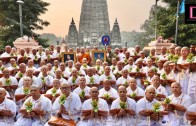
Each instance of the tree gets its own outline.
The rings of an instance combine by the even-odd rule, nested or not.
[[[175,38],[176,20],[177,4],[177,0],[162,0],[162,2],[164,2],[168,5],[165,7],[158,6],[157,21],[157,31],[159,36],[162,36],[167,39],[173,37],[171,38]],[[192,24],[184,24],[185,18],[184,14],[180,14],[179,17],[179,24],[178,35],[178,39],[177,44],[181,46],[189,46],[192,44],[196,44],[196,25]],[[154,31],[153,31],[155,27],[154,18],[155,20],[154,5],[151,9],[149,19],[148,18],[142,26],[141,29],[145,31],[146,33],[146,40],[153,40],[151,37],[154,35]],[[187,0],[186,3],[195,3],[195,0]]]
[[[20,30],[19,11],[19,6],[16,0],[1,0],[0,3],[0,42],[2,43],[3,47],[7,45],[13,45],[13,41],[20,37]],[[23,19],[23,31],[24,35],[31,36],[33,36],[39,43],[41,45],[45,47],[47,47],[48,46],[47,39],[42,39],[39,34],[34,33],[33,30],[43,30],[43,27],[49,25],[49,22],[47,21],[42,20],[40,17],[40,15],[45,13],[47,10],[47,8],[46,7],[50,5],[50,4],[41,0],[23,0],[24,2],[23,7],[22,5]]]

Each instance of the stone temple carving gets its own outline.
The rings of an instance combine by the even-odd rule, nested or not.
[[[110,27],[109,16],[108,11],[107,0],[83,0],[82,5],[80,19],[79,26],[79,30],[77,31],[73,18],[69,28],[69,29],[67,42],[69,47],[84,46],[91,46],[95,45],[97,46],[101,44],[101,40],[102,36],[107,35],[109,35],[111,38],[111,43],[109,43],[113,46],[121,46],[121,42],[120,29],[117,20],[116,21],[114,24],[113,30],[111,31],[110,32]]]

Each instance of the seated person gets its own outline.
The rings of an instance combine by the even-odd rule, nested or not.
[[[90,87],[86,86],[86,81],[85,77],[80,77],[79,80],[79,86],[75,89],[74,89],[73,93],[79,94],[78,95],[80,98],[83,103],[85,99],[86,101],[89,97],[90,99],[90,93],[89,95],[90,89]]]
[[[6,98],[6,90],[4,88],[0,88],[0,125],[3,126],[13,126],[14,122],[14,118],[16,114],[16,105],[13,101]]]
[[[110,115],[111,113],[112,118],[111,122],[109,119],[108,124],[108,125],[115,126],[135,126],[136,122],[135,117],[134,119],[134,115],[136,115],[136,103],[135,101],[131,99],[126,96],[127,90],[126,92],[126,87],[122,86],[119,86],[118,89],[119,98],[118,98],[115,100],[113,102],[111,106]]]
[[[159,101],[156,100],[155,97],[156,92],[154,87],[150,87],[150,86],[146,88],[145,93],[145,97],[141,99],[137,102],[137,106],[136,111],[137,109],[137,115],[138,113],[139,117],[138,121],[137,126],[159,126],[163,124],[161,123],[169,120],[163,120],[163,116],[168,114],[168,112],[163,110],[163,108],[159,102]],[[156,108],[154,107],[157,106]]]
[[[191,105],[188,107],[186,114],[186,117],[188,121],[188,125],[196,125],[196,103]]]
[[[16,121],[14,126],[44,126],[44,125],[50,117],[51,114],[52,104],[50,100],[44,96],[40,94],[40,88],[38,86],[34,85],[32,87],[31,85],[30,92],[31,92],[30,94],[31,96],[25,100],[25,101],[19,111],[19,114],[21,114],[17,121]]]
[[[108,105],[106,101],[98,97],[99,93],[98,88],[96,87],[92,87],[90,91],[91,99],[86,100],[83,104],[82,109],[82,120],[76,125],[81,126],[102,126],[106,125],[107,118],[109,109]]]
[[[183,118],[185,113],[186,112],[188,107],[192,104],[191,99],[189,96],[183,93],[182,92],[182,88],[180,84],[176,82],[175,82],[171,84],[171,90],[173,94],[168,97],[171,101],[169,105],[168,104],[167,109],[169,112],[170,124],[173,125],[177,126],[184,125],[184,123],[185,123]]]

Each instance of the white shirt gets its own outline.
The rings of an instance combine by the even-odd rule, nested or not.
[[[124,84],[127,82],[127,85],[129,85],[129,82],[131,79],[132,78],[127,75],[127,79],[122,76],[121,77],[117,79],[116,83],[117,85]]]
[[[52,94],[52,92],[53,88],[52,88],[48,90],[47,90],[46,94]],[[61,92],[60,87],[57,91],[57,94],[61,94]]]
[[[109,77],[104,74],[99,77],[99,82],[101,81],[105,81],[103,80],[108,79],[106,78]],[[110,80],[116,81],[116,79],[114,75],[112,74],[109,75],[111,79]]]
[[[11,76],[9,78],[11,82],[10,85],[18,85],[18,82],[16,78]],[[1,79],[0,77],[0,81],[1,81],[3,85],[7,85],[5,84],[6,80],[3,76]]]
[[[117,98],[119,97],[118,92],[113,88],[111,86],[109,91],[104,90],[106,89],[104,88],[100,89],[99,92],[99,97],[104,97],[105,94],[109,94],[111,98],[112,97]]]
[[[90,77],[87,75],[85,76],[86,80],[86,84],[90,84],[90,79],[93,78],[94,82],[94,84],[99,84],[99,78],[98,77],[94,75]]]
[[[14,124],[14,119],[16,112],[16,103],[15,105],[14,101],[10,100],[6,98],[5,99],[0,105],[0,110],[10,110],[13,115],[14,116],[8,117],[9,116],[3,117],[1,115],[0,120],[0,125],[3,126],[13,126]]]
[[[37,77],[35,76],[33,76],[32,79],[32,85],[36,85],[40,87],[41,87],[41,83],[37,81]],[[18,86],[19,87],[23,86],[23,81],[24,77],[20,79]]]
[[[164,87],[160,84],[158,88],[156,88],[152,85],[154,84],[150,85],[150,86],[155,88],[156,94],[162,94],[166,96],[168,95],[167,91],[166,91],[165,87]]]
[[[71,76],[68,80],[68,84],[73,85],[74,84],[78,84],[79,82],[79,77],[80,79],[79,75],[76,79],[74,83],[73,80],[73,76]]]
[[[85,96],[90,96],[89,92],[90,94],[90,87],[87,86],[83,89],[79,88],[81,87],[79,86],[75,89],[74,89],[73,93],[75,93],[79,95],[83,90],[85,92]]]
[[[145,94],[144,90],[142,88],[138,87],[137,87],[135,91],[131,90],[130,86],[128,87],[127,88],[127,95],[130,95],[134,93],[138,96],[144,96]]]
[[[70,112],[70,115],[61,114],[64,119],[69,119],[67,120],[71,119],[76,120],[79,116],[80,118],[81,106],[82,106],[81,101],[78,95],[74,93],[70,93],[70,94],[66,99],[65,103],[62,105],[64,106],[66,111]],[[60,105],[59,101],[60,95],[55,101],[53,104],[53,109],[55,112],[56,114],[60,109]]]

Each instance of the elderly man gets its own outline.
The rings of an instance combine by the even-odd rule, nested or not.
[[[189,96],[183,93],[182,92],[182,88],[180,84],[176,82],[175,82],[171,84],[171,89],[173,94],[169,96],[169,98],[171,101],[171,102],[167,108],[170,111],[169,116],[169,117],[171,121],[171,126],[177,126],[184,125],[184,121],[183,118],[184,114],[187,110],[188,107],[192,104],[191,99]]]
[[[129,71],[127,72],[132,72],[133,68],[137,67],[136,66],[134,63],[134,61],[133,57],[130,57],[128,60],[128,64],[122,69],[127,69]]]
[[[163,108],[159,102],[155,99],[155,96],[156,92],[154,87],[147,87],[145,91],[145,97],[141,99],[137,102],[137,112],[139,116],[139,120],[138,121],[137,126],[160,126],[162,123],[162,117],[163,115],[167,115],[168,113],[168,112],[163,110]],[[157,106],[156,108],[154,107]]]
[[[118,93],[120,97],[113,101],[111,108],[110,113],[112,117],[112,118],[113,119],[108,121],[108,125],[115,126],[135,126],[136,122],[135,118],[134,117],[135,113],[136,114],[135,110],[136,112],[136,102],[133,100],[127,97],[126,94],[127,94],[126,87],[122,86],[119,86],[118,91]]]
[[[78,74],[78,71],[75,69],[73,69],[71,73],[71,77],[69,77],[68,81],[68,85],[69,84],[71,85],[78,84],[80,76],[79,78]]]
[[[86,75],[85,71],[81,69],[81,63],[77,62],[75,65],[75,69],[78,71],[78,75],[81,76],[86,76]]]
[[[106,80],[103,81],[103,88],[99,90],[99,97],[100,97],[107,101],[108,105],[110,106],[113,101],[117,98],[119,97],[117,91],[113,88],[111,86],[111,81],[110,81],[106,79]]]
[[[113,82],[111,83],[114,84],[116,83],[116,79],[114,75],[110,73],[110,67],[108,66],[106,66],[104,70],[106,72],[100,76],[99,79],[100,84],[102,84],[105,79],[107,79]]]
[[[88,99],[90,96],[89,92],[90,94],[90,87],[86,86],[86,81],[85,77],[80,77],[79,80],[79,87],[76,88],[73,92],[77,94],[79,95],[77,96],[80,96],[81,101],[84,102],[84,100]]]
[[[81,105],[81,101],[78,95],[74,93],[71,92],[71,86],[68,84],[63,83],[60,87],[62,94],[57,98],[53,104],[54,115],[59,116],[60,116],[65,119],[69,120],[73,120],[77,122],[80,116],[81,109],[82,103]],[[65,97],[66,100],[64,101],[60,100],[63,98],[61,97]]]
[[[30,97],[26,99],[21,108],[19,111],[20,115],[21,115],[17,121],[16,122],[14,126],[44,126],[44,125],[49,118],[51,114],[52,104],[50,100],[44,96],[40,94],[40,88],[38,86],[32,85],[30,89],[31,95]]]
[[[82,109],[82,114],[83,120],[78,123],[78,126],[105,126],[106,124],[109,108],[107,102],[104,100],[98,97],[99,93],[98,88],[96,87],[92,87],[90,91],[91,99],[86,100],[83,104]]]
[[[73,60],[69,60],[68,63],[68,65],[65,69],[65,71],[69,73],[69,76],[74,68],[74,61]]]
[[[10,70],[8,70],[7,68],[3,70],[3,76],[4,77],[0,78],[1,83],[2,81],[3,86],[16,85],[18,85],[18,80],[17,82],[16,78],[12,77],[10,74]]]
[[[27,69],[30,68],[34,70],[35,71],[37,71],[37,69],[38,68],[34,67],[34,62],[31,58],[29,61],[28,59],[27,65]]]
[[[14,122],[14,118],[16,113],[16,105],[13,101],[6,98],[6,90],[4,88],[0,88],[0,125],[3,126],[13,126]]]
[[[67,83],[67,80],[62,77],[62,71],[60,70],[56,70],[55,74],[56,76],[56,80],[57,78],[60,82],[61,83]]]
[[[66,70],[66,66],[65,63],[61,62],[63,63],[60,63],[60,69],[62,72],[62,74],[63,78],[68,79],[70,76],[73,70],[72,68],[71,71],[71,72]],[[70,62],[70,61],[69,60],[69,62]]]

